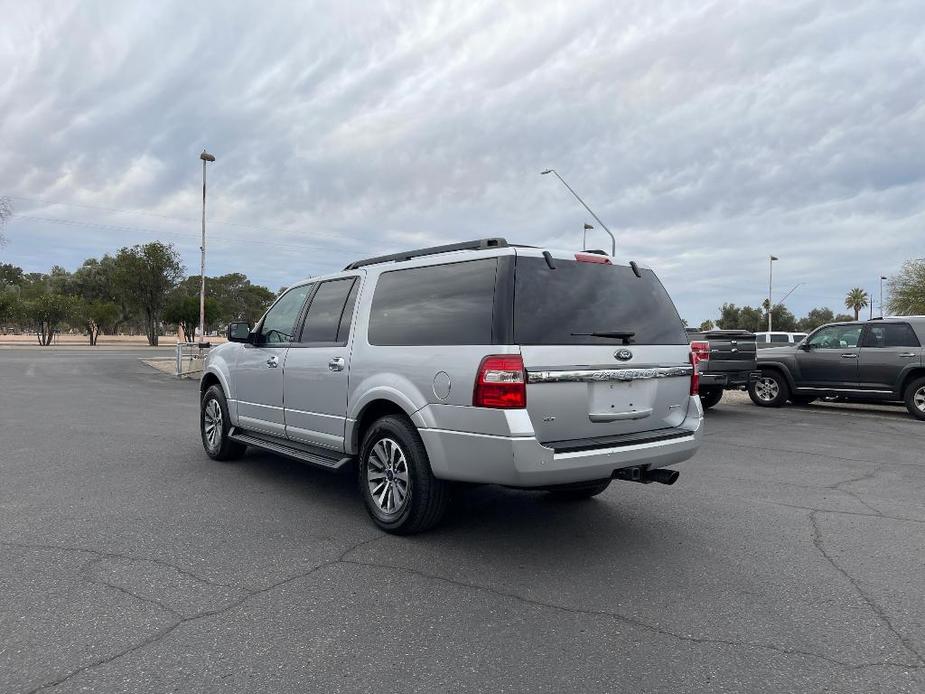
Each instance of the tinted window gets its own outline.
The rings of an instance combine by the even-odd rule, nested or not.
[[[869,325],[863,344],[864,347],[919,347],[919,342],[910,325],[904,324],[891,324]]]
[[[841,325],[839,326],[831,326],[823,328],[814,333],[809,342],[810,347],[822,349],[840,349],[857,347],[862,327],[861,325]]]
[[[775,343],[789,343],[788,334],[770,334],[770,342]]]
[[[608,331],[634,332],[631,343],[646,344],[687,344],[687,339],[682,322],[666,291],[652,271],[642,269],[640,278],[628,267],[555,259],[555,271],[541,258],[518,257],[516,267],[514,325],[515,343],[532,345],[557,344],[622,344],[619,339],[575,334]]]
[[[806,333],[797,333],[793,334],[793,342],[798,343],[805,339],[807,335]]]
[[[358,293],[359,283],[355,281],[353,285],[342,313],[338,331],[338,335],[337,339],[339,343],[346,344],[348,337],[355,306],[356,298]]]
[[[369,324],[369,342],[378,345],[407,345],[492,344],[492,319],[497,262],[495,258],[488,259],[386,272],[380,276],[372,302]]]
[[[264,318],[261,329],[262,341],[266,343],[286,343],[291,341],[293,328],[306,298],[313,286],[309,284],[293,288],[283,295],[270,309]]]
[[[322,282],[319,286],[311,301],[305,320],[301,335],[300,342],[307,343],[337,343],[339,328],[346,301],[354,285],[354,278],[345,279]]]

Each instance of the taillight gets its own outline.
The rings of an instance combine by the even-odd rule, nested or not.
[[[690,396],[698,395],[699,391],[699,384],[700,380],[698,364],[699,360],[694,351],[691,351],[689,358],[693,369],[691,378],[690,389]]]
[[[521,355],[514,354],[510,355],[488,355],[481,361],[475,382],[473,400],[473,406],[509,409],[526,407],[526,387],[523,361]]]
[[[576,261],[590,263],[612,265],[611,260],[607,257],[602,255],[591,253],[576,253],[575,256]]]
[[[708,341],[694,341],[690,343],[690,348],[696,362],[708,360],[710,356],[710,345]]]

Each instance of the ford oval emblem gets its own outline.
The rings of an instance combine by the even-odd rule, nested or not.
[[[633,355],[632,351],[624,348],[625,349],[621,349],[614,353],[615,358],[621,361],[627,361],[632,359]]]

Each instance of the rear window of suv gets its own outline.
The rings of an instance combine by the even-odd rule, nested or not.
[[[495,286],[498,262],[496,258],[384,272],[379,278],[371,306],[368,336],[371,345],[492,345],[492,322]]]
[[[638,278],[630,267],[554,259],[555,269],[551,269],[543,258],[521,257],[517,259],[515,279],[514,335],[516,344],[540,345],[598,344],[620,345],[621,339],[575,334],[615,331],[636,333],[629,341],[633,344],[687,344],[688,340],[679,316],[665,289],[651,270],[641,269]]]

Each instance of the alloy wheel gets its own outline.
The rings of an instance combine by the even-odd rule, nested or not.
[[[923,386],[914,393],[913,398],[913,402],[916,408],[921,412],[925,412],[925,386]]]
[[[373,446],[367,459],[366,477],[371,498],[381,512],[388,515],[393,515],[401,511],[407,500],[410,486],[408,466],[405,455],[398,443],[390,438],[382,438]]]
[[[221,408],[218,402],[213,398],[208,401],[205,407],[204,413],[203,424],[204,433],[210,450],[214,451],[220,446],[221,442],[223,421]]]
[[[767,377],[760,377],[755,384],[755,392],[758,398],[765,402],[770,402],[778,397],[780,390],[779,385],[775,379]]]

